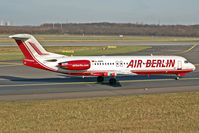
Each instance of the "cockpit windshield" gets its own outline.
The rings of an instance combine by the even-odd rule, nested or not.
[[[184,62],[185,64],[189,63],[186,59]]]

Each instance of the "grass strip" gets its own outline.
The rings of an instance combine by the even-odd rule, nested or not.
[[[144,95],[134,96],[116,97],[94,98],[77,99],[55,100],[33,101],[21,102],[23,101],[13,102],[0,102],[0,132],[38,132],[83,132],[87,133],[92,132],[130,132],[144,132],[159,132],[157,133],[180,132],[184,133],[191,132],[199,132],[199,110],[198,112],[199,104],[199,91],[194,93],[161,94],[155,95]]]
[[[199,38],[195,37],[170,37],[152,36],[126,36],[122,37],[111,35],[90,35],[34,35],[40,42],[51,43],[57,43],[62,42],[60,43],[69,42],[188,42],[199,41]],[[13,40],[8,38],[9,35],[0,35],[0,43],[14,43],[14,41]]]
[[[98,55],[116,54],[126,53],[133,52],[134,52],[142,50],[149,48],[152,48],[149,46],[118,46],[117,48],[113,48],[104,50],[102,49],[107,47],[99,46],[63,46],[48,46],[44,48],[50,52],[66,55],[71,55],[71,54],[75,56],[84,56],[89,55],[87,56]],[[0,47],[0,60],[20,60],[24,58],[23,54],[22,53],[18,47]],[[74,51],[74,53],[65,53],[62,51]]]

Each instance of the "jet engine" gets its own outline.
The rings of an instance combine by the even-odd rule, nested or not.
[[[58,64],[59,67],[64,69],[71,70],[86,70],[90,68],[90,61],[88,60],[74,60],[70,61],[64,62]]]

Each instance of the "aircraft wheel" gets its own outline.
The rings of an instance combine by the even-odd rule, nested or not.
[[[116,79],[115,78],[111,78],[109,81],[110,84],[112,85],[116,84]]]
[[[178,76],[174,79],[179,80],[181,78]]]
[[[97,82],[103,82],[104,81],[104,77],[102,76],[98,76],[97,78]]]

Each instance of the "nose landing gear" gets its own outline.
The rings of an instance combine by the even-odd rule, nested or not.
[[[178,75],[175,79],[175,80],[179,80],[180,78]]]
[[[177,75],[176,73],[176,78],[174,79],[179,80],[181,76],[186,76],[186,73],[178,73]]]

